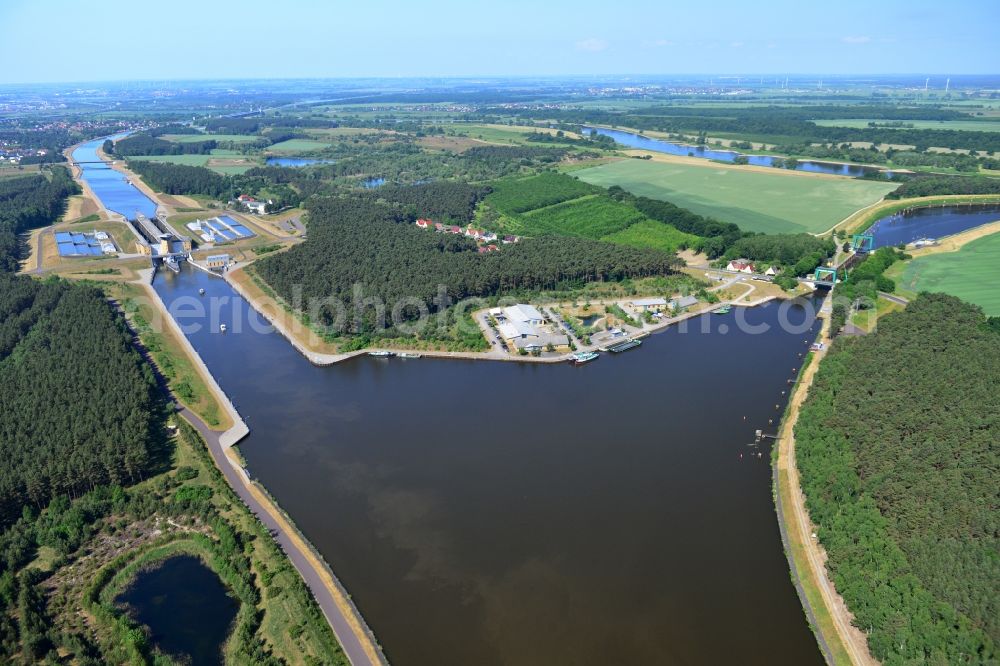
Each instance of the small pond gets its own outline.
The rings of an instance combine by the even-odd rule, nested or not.
[[[278,157],[267,157],[266,162],[267,166],[290,167],[302,167],[320,164],[327,164],[332,163],[335,161],[315,158],[300,158]]]
[[[217,575],[196,557],[189,555],[181,555],[167,559],[152,569],[140,572],[130,586],[115,599],[116,604],[123,605],[134,620],[148,627],[151,632],[151,642],[162,651],[193,666],[223,664],[222,649],[238,609],[238,602],[229,595],[227,589]]]

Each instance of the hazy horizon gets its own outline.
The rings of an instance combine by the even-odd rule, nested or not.
[[[0,5],[0,22],[6,27],[0,58],[13,65],[0,72],[0,84],[293,79],[351,79],[704,76],[748,72],[747,76],[893,76],[901,72],[924,76],[990,75],[1000,72],[1000,55],[993,32],[1000,19],[1000,4],[962,0],[943,7],[936,2],[891,0],[874,6],[854,0],[827,7],[779,0],[762,7],[732,1],[679,7],[649,0],[634,0],[611,11],[597,1],[530,3],[518,0],[488,10],[452,0],[416,5],[395,0],[335,5],[304,0],[286,0],[276,7],[265,0],[213,3],[179,0],[168,6],[143,6],[121,0],[111,0],[92,6],[65,0],[11,0]],[[69,49],[39,44],[50,34],[70,40]]]

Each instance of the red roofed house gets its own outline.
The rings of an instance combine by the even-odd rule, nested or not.
[[[441,232],[445,230],[445,225],[439,222],[435,222],[434,225],[436,231]]]
[[[462,228],[456,225],[454,225],[449,228],[450,233],[458,234],[462,234],[463,233]]]
[[[252,202],[257,201],[252,196],[244,194],[240,194],[238,198],[239,202]]]
[[[755,266],[751,262],[744,260],[739,259],[735,260],[731,260],[727,266],[727,270],[732,271],[751,274],[756,272]]]
[[[428,220],[424,219],[419,219],[415,222],[417,227],[425,229],[430,228],[432,222]]]

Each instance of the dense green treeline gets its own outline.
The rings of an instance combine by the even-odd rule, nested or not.
[[[363,313],[361,320],[342,322],[349,333],[369,333],[377,329],[377,311],[367,305],[369,298],[381,301],[389,311],[407,298],[434,313],[447,305],[439,299],[439,289],[443,289],[450,303],[471,296],[483,297],[576,287],[591,281],[608,281],[671,273],[678,264],[678,259],[660,251],[633,248],[583,239],[549,237],[523,240],[493,253],[479,254],[474,242],[458,236],[415,228],[411,217],[388,206],[356,198],[317,199],[310,206],[309,240],[283,253],[264,258],[254,265],[259,275],[285,300],[306,311],[314,301],[319,307],[310,315],[327,326],[338,320],[337,306],[321,300],[332,298],[347,309],[349,321],[357,310]],[[399,312],[406,320],[418,314],[416,306]]]
[[[131,344],[131,336],[121,316],[115,314],[98,289],[56,282],[44,283],[26,278],[3,276],[0,291],[0,345],[0,401],[4,406],[0,416],[0,524],[7,524],[20,514],[22,506],[42,507],[58,494],[78,494],[106,483],[127,484],[140,480],[148,472],[155,435],[156,391],[152,374]]]
[[[837,341],[822,363],[795,427],[797,457],[809,511],[828,556],[828,567],[857,624],[868,633],[872,653],[885,664],[994,664],[1000,633],[1000,600],[996,586],[1000,576],[996,473],[1000,465],[997,430],[1000,425],[1000,338],[988,328],[980,310],[951,296],[922,294],[903,311],[882,317],[876,334]]]
[[[379,199],[403,206],[414,217],[429,217],[435,221],[446,222],[467,223],[472,219],[478,202],[491,191],[491,187],[473,185],[455,181],[439,181],[411,186],[384,186],[355,196],[375,200]]]
[[[216,173],[206,168],[186,165],[140,160],[133,160],[128,163],[129,169],[139,174],[153,188],[168,194],[197,194],[220,198],[227,198],[233,192],[233,182],[231,178]]]
[[[79,188],[73,180],[68,170],[58,166],[51,169],[51,177],[47,178],[43,175],[34,175],[12,178],[0,179],[0,272],[12,272],[17,270],[17,262],[20,257],[19,234],[52,221],[62,214],[68,195],[79,193]]]
[[[210,138],[203,141],[179,143],[153,137],[147,134],[138,134],[120,140],[112,145],[114,154],[124,157],[142,155],[171,155],[194,154],[210,154],[218,145],[216,141]]]
[[[1000,179],[996,178],[960,176],[929,176],[927,177],[915,178],[904,183],[894,191],[886,195],[886,199],[899,199],[913,197],[958,194],[1000,194]]]

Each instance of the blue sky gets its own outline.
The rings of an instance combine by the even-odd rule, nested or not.
[[[659,74],[682,73],[839,73],[1000,74],[1000,48],[995,34],[1000,18],[999,0],[773,1],[577,0],[495,0],[489,3],[473,0],[239,0],[0,0],[0,83],[197,78]],[[65,38],[66,49],[56,47]]]

